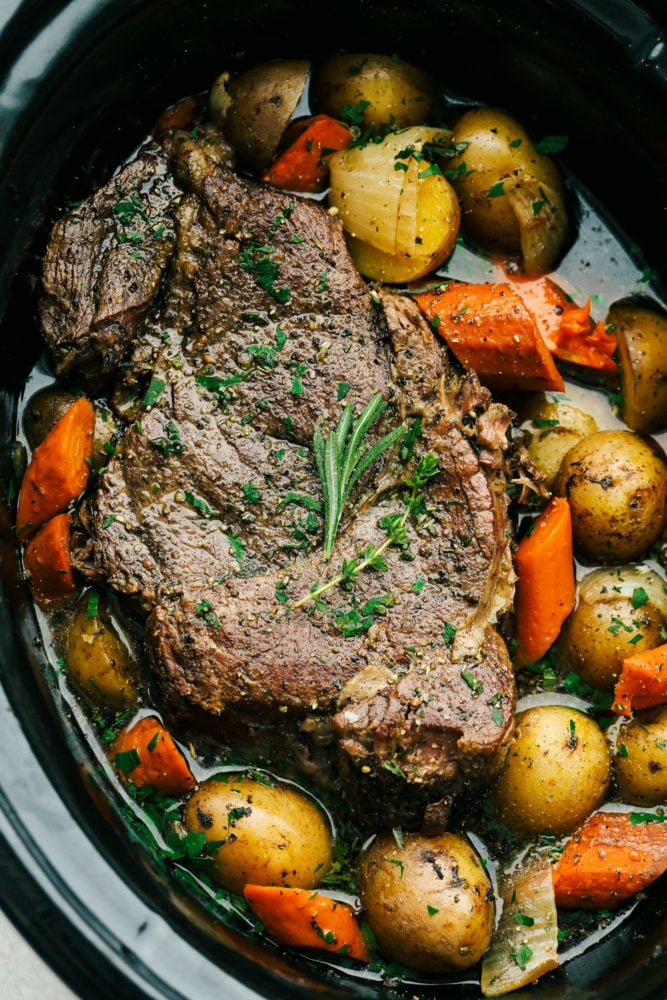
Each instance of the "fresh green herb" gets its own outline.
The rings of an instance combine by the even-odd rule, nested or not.
[[[474,696],[480,695],[484,690],[484,685],[471,671],[461,670],[461,676],[471,690]]]
[[[628,751],[627,746],[622,742],[619,746],[618,753],[617,755],[622,758],[628,758]]]
[[[258,503],[261,495],[259,490],[254,484],[247,482],[242,485],[242,492],[245,499],[248,504],[253,505]]]
[[[419,579],[415,581],[412,587],[412,592],[417,593],[421,592],[425,585],[426,580]]]
[[[116,515],[109,515],[102,521],[102,528],[105,529],[109,528],[112,523],[116,520]]]
[[[215,628],[220,628],[220,621],[213,611],[213,607],[209,601],[204,599],[196,604],[196,613],[198,617],[201,617]]]
[[[391,759],[388,759],[382,762],[382,768],[386,770],[390,773],[407,781],[407,776],[405,772],[395,760]]]
[[[516,964],[520,968],[524,970],[533,953],[531,949],[526,945],[522,945],[517,951],[514,950],[510,951],[509,956]]]
[[[350,388],[350,384],[343,382],[339,383],[337,391],[337,401],[342,401],[348,393]]]
[[[228,537],[233,554],[235,559],[240,562],[245,558],[245,549],[241,539],[232,532],[230,530]]]
[[[220,517],[220,512],[212,509],[205,501],[197,497],[189,491],[185,490],[183,492],[184,498],[191,506],[206,518],[215,518]]]
[[[659,813],[634,813],[630,813],[630,820],[631,824],[636,825],[642,823],[659,823],[667,821],[667,814]]]
[[[252,242],[240,252],[241,259],[240,264],[241,268],[253,272],[258,286],[282,304],[289,302],[292,294],[287,286],[276,286],[279,268],[272,256],[275,252],[275,248],[267,244]]]
[[[567,147],[569,140],[568,135],[549,135],[537,142],[533,143],[533,147],[539,155],[543,155],[561,152]]]
[[[319,424],[316,429],[313,440],[313,449],[317,468],[324,494],[325,526],[323,559],[327,561],[331,556],[343,509],[353,487],[365,470],[384,452],[402,437],[406,430],[402,425],[384,436],[371,447],[365,446],[364,439],[371,427],[375,423],[387,406],[379,393],[373,397],[357,420],[353,423],[354,407],[350,404],[346,405],[336,428],[325,437]]]
[[[516,923],[522,926],[528,927],[532,927],[535,923],[534,919],[528,915],[521,913],[515,913],[515,919]]]
[[[640,587],[633,588],[632,599],[632,603],[633,609],[637,609],[648,603],[649,597],[644,588]]]
[[[522,144],[522,140],[521,138],[517,138],[513,140],[509,144],[511,148],[519,148]]]
[[[158,730],[147,745],[147,749],[149,752],[153,752],[157,745],[161,736],[161,732]]]
[[[160,449],[165,456],[172,454],[181,454],[184,448],[178,427],[174,421],[170,419],[167,430],[167,438],[163,437],[151,439],[151,444]]]
[[[100,596],[95,590],[89,592],[87,602],[87,617],[94,620],[97,616]]]
[[[504,181],[499,181],[492,186],[487,193],[487,197],[492,198],[503,196],[506,193],[504,187]]]
[[[435,915],[440,912],[439,908],[434,907],[429,904],[427,904],[427,911],[429,916],[431,917]]]
[[[301,380],[297,377],[295,377],[290,390],[292,395],[299,395],[303,394],[304,389]]]
[[[134,748],[127,751],[120,752],[115,755],[115,763],[119,770],[126,776],[140,764],[139,752]]]
[[[453,644],[457,629],[455,626],[448,622],[445,622],[443,629],[443,636],[447,645],[450,646]]]
[[[148,408],[152,406],[157,402],[166,386],[165,381],[155,376],[153,376],[143,399],[142,404],[144,408]]]

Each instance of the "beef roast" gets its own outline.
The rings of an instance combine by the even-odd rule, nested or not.
[[[156,140],[106,188],[55,227],[45,262],[44,331],[60,369],[81,370],[94,355],[101,371],[132,353],[113,398],[128,420],[113,457],[82,509],[74,556],[79,571],[116,589],[144,616],[147,654],[162,710],[180,736],[202,730],[253,754],[325,782],[343,774],[349,799],[366,822],[444,827],[452,799],[495,775],[511,732],[515,707],[514,679],[507,651],[494,625],[512,600],[513,580],[504,460],[510,414],[449,356],[408,295],[366,285],[353,267],[339,223],[321,204],[245,180],[224,163],[219,144],[168,133]],[[313,431],[331,432],[349,403],[357,416],[377,392],[388,403],[368,442],[402,423],[404,436],[369,467],[346,504],[331,560],[322,557],[323,496],[312,453]],[[383,547],[383,562],[309,600],[312,589],[336,578],[345,563],[386,542],[388,518],[405,513],[406,482],[428,452],[437,458],[438,472],[428,484],[402,544]],[[155,212],[143,202],[147,233],[157,219],[164,230],[137,243],[130,258],[109,232],[109,207],[145,193],[145,163],[165,180]],[[127,284],[110,309],[98,287],[103,273],[105,287]],[[86,254],[69,244],[86,221]],[[169,254],[158,248],[169,233]]]

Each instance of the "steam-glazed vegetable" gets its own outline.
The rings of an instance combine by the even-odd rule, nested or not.
[[[614,766],[615,777],[623,800],[628,803],[645,806],[663,805],[667,800],[667,705],[656,708],[645,709],[619,730]]]
[[[432,838],[416,833],[405,834],[401,844],[391,831],[377,835],[362,854],[359,873],[359,888],[365,919],[375,935],[379,949],[385,957],[422,971],[436,973],[468,968],[479,960],[489,945],[494,922],[494,907],[492,886],[479,856],[466,837],[448,832]]]
[[[332,864],[332,830],[327,816],[314,800],[292,786],[270,780],[266,776],[227,772],[218,774],[204,781],[188,801],[183,819],[188,832],[204,833],[208,842],[218,843],[211,875],[226,888],[241,894],[246,884],[294,886],[307,889],[317,887]]]
[[[80,601],[69,631],[66,659],[69,678],[89,702],[100,707],[119,709],[131,707],[136,704],[138,697],[138,682],[136,662],[128,639],[120,630],[113,618],[109,604],[94,591],[89,591]]]
[[[630,429],[643,434],[650,434],[667,428],[667,315],[656,306],[637,299],[629,299],[614,303],[609,311],[606,322],[614,328],[618,341],[618,358],[621,386],[620,416]]]
[[[432,107],[436,94],[435,82],[428,73],[397,58],[382,54],[334,54],[315,67],[310,88],[310,97],[317,111],[341,119],[354,113],[355,123],[376,129],[390,125],[400,128],[421,124],[431,120]]]
[[[242,160],[254,170],[262,171],[273,158],[281,138],[302,96],[310,70],[310,62],[306,60],[277,60],[254,66],[227,81],[218,77],[213,102],[216,123],[222,124],[226,136]],[[225,91],[229,99],[229,105],[224,95]]]
[[[576,606],[563,626],[559,642],[559,652],[565,669],[576,671],[586,682],[601,690],[612,691],[620,673],[623,659],[635,653],[660,645],[662,641],[662,630],[667,619],[667,595],[665,591],[665,581],[659,573],[645,565],[632,565],[609,569],[596,569],[586,574],[578,585]]]
[[[524,710],[517,716],[516,731],[508,750],[504,768],[494,792],[494,801],[501,819],[512,829],[532,834],[565,834],[570,832],[603,802],[610,783],[610,756],[606,740],[596,722],[581,711],[562,705],[541,705]]]
[[[563,188],[559,173],[553,161],[542,150],[547,144],[533,143],[524,128],[507,113],[487,107],[481,107],[464,113],[453,129],[453,142],[465,144],[465,148],[447,164],[450,170],[460,170],[456,188],[462,204],[462,226],[465,233],[492,254],[520,257],[524,271],[529,274],[545,272],[552,268],[559,258],[568,230],[568,222]]]
[[[437,268],[453,250],[459,228],[460,214],[459,203],[453,188],[440,171],[434,172],[429,168],[430,148],[449,143],[449,133],[440,129],[418,126],[388,136],[381,142],[352,147],[329,157],[330,177],[329,203],[337,211],[348,236],[350,248],[357,267],[365,277],[392,283],[416,279]]]
[[[540,470],[545,474],[545,482],[548,487],[552,486],[563,458],[567,451],[585,437],[597,431],[598,427],[594,418],[565,400],[544,399],[533,409],[530,416],[532,436],[528,448],[529,456]]]
[[[589,436],[570,449],[563,460],[553,486],[555,493],[569,500],[572,513],[575,548],[584,559],[599,563],[623,563],[641,558],[659,537],[664,527],[667,495],[667,468],[650,444],[631,431],[619,430],[603,430]]]

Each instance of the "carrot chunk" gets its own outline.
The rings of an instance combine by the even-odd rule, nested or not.
[[[553,870],[554,889],[557,907],[568,909],[611,909],[645,888],[667,870],[667,823],[649,821],[645,814],[627,813],[615,813],[600,811],[591,815],[569,840]],[[660,818],[650,815],[652,820]]]
[[[544,655],[556,639],[563,623],[573,608],[575,600],[575,577],[573,555],[571,511],[566,499],[553,497],[536,520],[532,532],[520,540],[515,556],[517,579],[515,598],[516,636],[520,653],[527,662],[534,662]]]
[[[80,496],[87,484],[89,472],[89,463],[92,453],[95,422],[95,413],[92,405],[86,397],[79,397],[55,424],[35,451],[23,478],[18,504],[16,526],[19,537],[26,538],[48,519],[66,510],[69,505]]]
[[[287,190],[314,193],[325,189],[328,182],[328,167],[326,156],[334,152],[348,147],[352,139],[351,131],[340,122],[326,115],[317,115],[294,123],[286,131],[284,140],[288,145],[262,176],[262,180]]]
[[[451,284],[446,288],[413,293],[415,301],[462,365],[476,372],[483,383],[492,389],[509,390],[564,391],[564,382],[530,312],[517,292],[506,282],[478,284],[459,282]]]
[[[76,584],[72,568],[70,549],[70,520],[68,514],[64,513],[50,518],[27,543],[24,553],[24,567],[29,576],[33,596],[38,604],[43,605],[67,599],[73,595],[76,589]]]
[[[305,889],[247,884],[244,889],[245,897],[256,916],[261,920],[270,936],[279,944],[300,948],[313,948],[333,952],[364,961],[368,960],[368,949],[359,923],[351,907],[322,894]]]
[[[116,740],[114,748],[114,762],[124,779],[139,787],[152,786],[158,794],[165,796],[178,796],[194,788],[195,780],[183,755],[171,736],[157,718],[151,716],[143,718],[121,731]]]
[[[635,711],[667,703],[667,643],[658,647],[637,653],[623,660],[622,670],[615,686],[612,709],[617,715],[630,716]]]

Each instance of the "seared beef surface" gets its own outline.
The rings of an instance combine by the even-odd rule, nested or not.
[[[86,577],[109,584],[144,615],[147,652],[162,710],[183,737],[201,729],[256,756],[281,755],[283,765],[327,783],[343,773],[350,801],[368,824],[401,823],[435,829],[445,826],[452,798],[495,775],[511,732],[516,699],[511,664],[494,624],[512,599],[513,583],[503,456],[509,413],[451,359],[408,295],[368,287],[352,265],[339,223],[319,204],[243,179],[224,163],[229,153],[210,130],[197,140],[167,133],[154,143],[108,185],[55,226],[45,259],[43,326],[58,371],[104,373],[131,356],[112,398],[128,423],[109,464],[82,510],[74,560]],[[323,495],[310,447],[317,424],[328,434],[349,402],[358,415],[377,392],[389,403],[368,441],[403,423],[407,434],[366,471],[346,506],[331,560],[322,560]],[[363,571],[351,587],[332,586],[318,601],[295,606],[314,587],[336,577],[344,562],[387,539],[386,517],[405,512],[405,483],[424,454],[434,454],[440,470],[425,489],[423,509],[406,523],[409,545],[385,548],[386,569]],[[142,204],[143,234],[128,257],[117,217],[134,218],[117,204]]]

